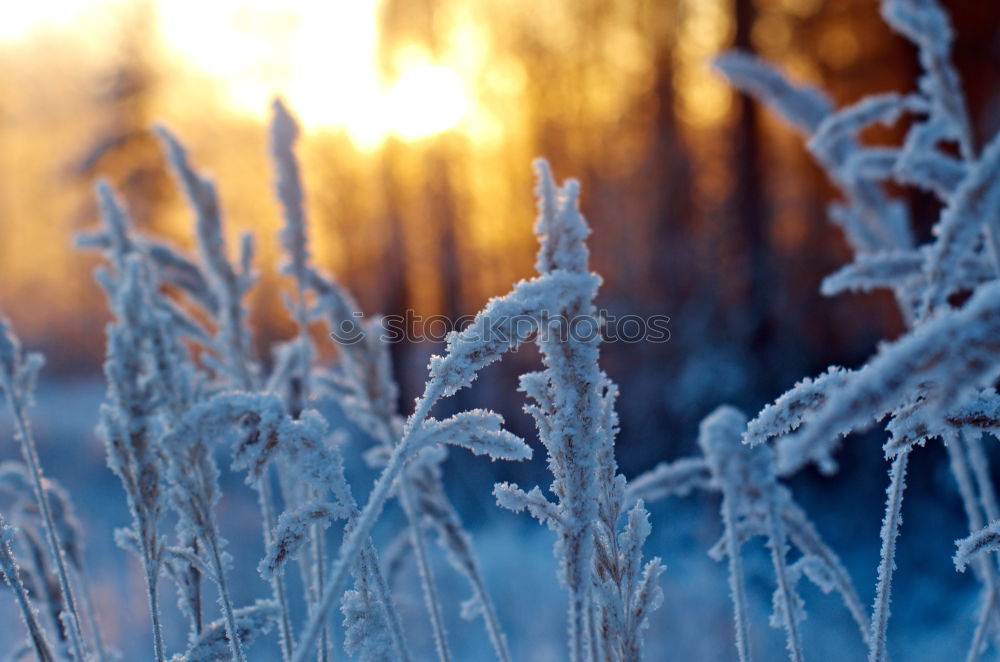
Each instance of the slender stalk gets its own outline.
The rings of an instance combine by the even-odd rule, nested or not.
[[[409,525],[411,544],[416,554],[422,587],[432,626],[433,635],[438,656],[442,662],[448,662],[451,658],[440,599],[436,587],[433,570],[430,563],[420,514],[413,493],[413,486],[405,473],[400,479],[399,493],[400,501]],[[388,414],[381,419],[381,442],[388,448],[393,448],[395,442],[404,434],[398,418]],[[383,597],[387,609],[392,610],[391,598],[387,591]]]
[[[14,594],[22,619],[28,631],[28,637],[35,652],[38,662],[54,662],[54,658],[45,638],[43,630],[31,605],[27,591],[20,577],[18,566],[13,556],[10,544],[11,528],[7,526],[2,517],[0,517],[0,576],[11,589]]]
[[[588,658],[589,662],[600,662],[602,646],[597,634],[597,612],[592,603],[587,611],[588,615],[588,622],[589,656]],[[618,590],[621,594],[621,586],[619,585]]]
[[[483,615],[487,630],[499,662],[511,662],[511,659],[505,636],[499,622],[494,605],[490,597],[480,570],[476,562],[469,570],[469,577],[476,595],[482,606]]]
[[[985,521],[979,507],[980,502],[976,495],[976,490],[965,453],[964,435],[957,433],[946,436],[946,448],[949,456],[952,473],[956,480],[969,525],[970,533],[985,527]],[[969,661],[977,660],[982,647],[982,639],[985,635],[987,624],[992,620],[995,624],[997,617],[996,609],[999,581],[996,568],[986,557],[978,557],[972,562],[977,575],[984,585],[983,605],[980,612],[979,619],[967,657]]]
[[[1000,508],[997,503],[997,499],[992,480],[989,474],[989,463],[981,442],[981,437],[977,432],[970,435],[962,435],[969,457],[969,461],[978,489],[980,502],[987,521],[992,521],[1000,518]]]
[[[308,328],[309,318],[306,296],[306,273],[309,257],[303,189],[294,147],[299,135],[298,123],[279,99],[273,102],[273,116],[270,128],[270,152],[275,168],[275,190],[285,218],[285,224],[281,232],[281,242],[290,259],[291,273],[295,280],[295,298],[291,309],[297,326],[298,341],[301,351],[297,362],[298,374],[292,378],[292,390],[289,406],[293,418],[298,418],[304,408],[309,396],[312,344]],[[307,588],[306,595],[309,612],[313,612],[321,594],[320,589],[324,583],[324,568],[327,557],[325,534],[322,526],[310,526],[312,555],[311,561],[303,554],[300,563]],[[327,662],[332,656],[330,629],[324,624],[318,658],[319,662]]]
[[[729,580],[734,608],[735,632],[736,645],[740,662],[748,662],[752,659],[750,649],[747,600],[743,577],[743,569],[736,529],[736,515],[734,511],[732,499],[723,494],[722,510],[726,551],[728,557],[729,575]]]
[[[983,449],[981,441],[981,435],[975,433],[962,436],[975,480],[981,506],[988,522],[1000,519],[1000,508],[998,508],[996,492],[990,475],[988,459]],[[1000,651],[1000,577],[997,577],[994,586],[991,609],[994,626],[992,632],[995,648]],[[1000,553],[995,553],[996,560],[1000,565]],[[997,570],[991,565],[990,572],[997,574]]]
[[[487,589],[474,551],[468,538],[463,534],[461,520],[444,492],[438,476],[428,467],[415,468],[411,477],[411,485],[433,504],[434,512],[430,513],[433,525],[437,527],[439,535],[448,540],[445,544],[456,547],[451,552],[461,567],[461,571],[469,582],[476,599],[480,604],[486,630],[499,662],[510,662],[510,657],[505,636],[499,623],[494,605]],[[410,526],[419,525],[419,516],[417,520],[410,520]]]
[[[67,572],[64,551],[55,527],[48,498],[42,484],[41,470],[36,447],[24,409],[22,395],[14,384],[14,375],[5,375],[2,381],[14,419],[17,436],[21,443],[22,454],[29,469],[33,492],[41,513],[50,553],[55,561],[58,579],[65,603],[68,617],[64,621],[76,660],[84,660],[85,646],[81,635],[79,613]]]
[[[888,658],[886,635],[888,621],[890,614],[891,584],[895,566],[895,557],[896,541],[901,523],[901,507],[906,484],[905,479],[909,450],[904,450],[895,459],[890,470],[890,484],[887,490],[887,500],[881,535],[882,539],[881,556],[878,571],[878,583],[873,611],[871,628],[872,636],[868,662],[885,662]]]
[[[210,547],[211,558],[217,582],[226,630],[229,641],[230,652],[235,662],[247,662],[239,636],[239,631],[237,626],[234,612],[225,577],[218,541],[212,536],[208,542]]]
[[[957,105],[957,118],[959,126],[958,137],[959,156],[970,168],[974,166],[977,160],[977,156],[967,109],[964,98],[961,94],[949,95],[948,102]],[[985,224],[985,240],[996,271],[1000,274],[1000,220],[991,214]],[[950,69],[952,65],[945,56],[940,56],[929,73],[933,76],[938,77],[940,89],[946,90],[950,87],[946,79],[940,81],[941,73]]]
[[[278,603],[280,612],[279,631],[281,642],[282,662],[289,662],[294,648],[294,637],[291,624],[290,605],[284,574],[276,573],[270,581],[273,596]],[[270,543],[273,530],[276,523],[276,512],[274,496],[268,473],[265,473],[257,482],[258,499],[263,521],[263,540],[266,548]],[[232,349],[232,355],[236,359],[234,367],[239,375],[242,388],[248,391],[255,390],[255,385],[250,371],[246,365],[246,358],[242,350],[242,346],[238,345]]]
[[[393,601],[391,591],[385,576],[379,564],[379,556],[373,543],[369,537],[365,548],[361,553],[371,571],[372,577],[377,598],[385,610],[389,632],[399,662],[409,662],[410,654],[406,644],[401,619]],[[381,427],[382,441],[389,449],[402,435],[402,426],[396,423],[396,419],[390,415],[383,418]],[[354,522],[359,513],[355,504],[352,522],[348,526],[353,528]],[[410,511],[404,509],[410,526],[414,525]]]
[[[410,456],[413,437],[441,392],[441,384],[433,383],[428,385],[424,395],[418,402],[412,417],[414,423],[394,450],[387,465],[374,486],[354,528],[345,536],[336,559],[331,566],[319,603],[310,615],[291,662],[305,662],[314,646],[335,598],[342,591],[348,570],[362,549],[375,523],[380,515],[396,481]]]
[[[769,530],[769,544],[779,595],[782,602],[782,609],[784,613],[784,627],[786,631],[787,647],[790,658],[793,662],[802,662],[803,656],[797,625],[795,600],[792,587],[788,583],[786,560],[786,533],[777,504],[772,504],[767,523]]]
[[[386,611],[390,634],[399,662],[410,662],[410,656],[405,641],[400,616],[392,602],[391,593],[386,578],[379,565],[374,546],[369,539],[368,548],[364,553],[368,555],[371,567],[376,589]]]
[[[81,568],[77,574],[81,586],[81,599],[83,603],[83,609],[88,621],[88,625],[93,633],[94,641],[94,646],[96,653],[98,662],[107,662],[108,659],[92,599],[91,592],[91,587],[86,574]]]
[[[871,647],[870,617],[855,588],[849,574],[837,556],[821,539],[802,509],[789,500],[785,505],[782,515],[789,537],[800,551],[818,557],[829,570],[837,590],[841,595],[845,605],[858,627],[866,647]]]
[[[327,558],[325,539],[323,528],[317,525],[312,525],[313,575],[316,587],[323,586],[325,570],[324,566]],[[332,654],[329,627],[324,625],[320,637],[321,637],[318,654],[318,662],[330,662]]]
[[[567,582],[570,595],[568,605],[570,660],[574,662],[585,662],[586,658],[585,653],[586,649],[584,639],[585,640],[587,616],[585,592],[578,586],[578,582],[570,578]],[[571,541],[571,546],[575,546]]]
[[[194,628],[197,636],[202,635],[203,625],[202,592],[201,575],[202,573],[200,569],[192,565],[190,569],[194,577],[195,586],[194,591],[195,592],[193,609],[194,609]],[[191,541],[193,554],[197,559],[199,542],[197,537],[193,537]]]
[[[438,657],[441,662],[450,662],[451,658],[440,600],[437,591],[433,571],[431,566],[422,525],[415,505],[411,486],[404,473],[399,482],[399,492],[400,500],[411,524],[410,528],[412,545],[416,555],[423,591],[431,622]]]
[[[54,662],[55,660],[44,637],[43,631],[38,621],[35,613],[28,600],[27,593],[21,581],[17,580],[10,583],[23,620],[28,630],[32,646],[39,662]]]
[[[164,662],[166,658],[162,630],[162,625],[160,619],[159,597],[157,584],[158,576],[158,563],[150,559],[148,553],[144,561],[147,590],[147,597],[150,608],[152,625],[154,654],[157,662]]]
[[[993,611],[997,603],[997,594],[994,589],[986,594],[984,603],[981,608],[981,611],[969,650],[966,657],[966,662],[975,662],[980,659],[984,647],[985,635],[990,620],[987,616]]]
[[[278,602],[280,611],[279,628],[281,642],[282,662],[288,662],[291,658],[294,644],[286,585],[283,573],[275,573],[270,580],[272,592]],[[263,536],[265,548],[270,547],[275,521],[273,495],[268,475],[266,472],[258,481],[257,486],[260,508],[263,515]]]

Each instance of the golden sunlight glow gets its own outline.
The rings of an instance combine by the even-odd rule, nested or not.
[[[40,0],[33,2],[4,2],[0,24],[0,40],[8,41],[20,38],[36,30],[51,27],[66,27],[82,14],[87,13],[102,5],[113,4],[105,0]]]
[[[396,80],[384,81],[377,66],[378,46],[378,0],[212,0],[161,0],[159,10],[161,30],[168,49],[190,66],[196,67],[221,83],[224,100],[238,111],[260,116],[267,111],[269,99],[277,93],[286,98],[308,128],[343,128],[360,148],[372,150],[391,134],[410,141],[455,127],[465,117],[465,91],[457,74],[415,51],[397,59],[399,75]]]
[[[343,129],[361,149],[374,149],[390,135],[412,141],[459,126],[468,108],[466,91],[458,73],[418,49],[406,49],[395,58],[397,77],[386,81],[378,68],[378,0],[154,0],[159,35],[167,57],[175,65],[211,78],[222,102],[236,112],[262,118],[268,111],[273,95],[284,97],[309,129]],[[127,5],[127,0],[42,0],[11,4],[0,23],[0,39],[16,39],[39,28],[67,26],[78,17],[95,18]]]
[[[458,124],[464,116],[466,107],[465,92],[460,79],[455,72],[447,68],[430,64],[421,64],[405,69],[386,96],[391,112],[388,123],[392,130],[404,139],[414,139],[446,130]]]

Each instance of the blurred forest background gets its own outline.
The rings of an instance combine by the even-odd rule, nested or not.
[[[124,522],[123,499],[91,431],[100,399],[106,305],[91,275],[97,258],[72,249],[73,235],[98,223],[92,184],[102,176],[120,190],[139,228],[192,248],[192,219],[149,128],[163,121],[185,141],[198,168],[216,178],[229,234],[256,233],[261,279],[253,295],[253,324],[260,349],[294,331],[280,298],[287,284],[277,275],[279,210],[274,200],[265,129],[271,97],[280,93],[305,124],[301,150],[315,259],[356,293],[366,313],[464,316],[532,272],[535,248],[532,158],[548,156],[558,177],[580,178],[594,267],[605,279],[598,304],[612,315],[669,315],[671,338],[667,343],[608,343],[602,349],[603,365],[621,389],[619,463],[627,475],[691,452],[698,420],[726,401],[754,413],[804,375],[815,375],[832,363],[855,366],[902,327],[890,300],[880,295],[822,298],[818,283],[849,258],[840,233],[825,220],[825,206],[838,196],[790,128],[731,90],[709,67],[711,56],[733,47],[755,52],[846,104],[870,93],[911,90],[918,70],[914,49],[882,23],[874,0],[328,0],[36,0],[0,5],[0,311],[11,317],[28,346],[48,354],[37,424],[45,467],[112,524]],[[927,643],[932,631],[963,639],[975,599],[973,582],[952,572],[950,540],[967,533],[939,444],[913,457],[911,501],[922,509],[903,536],[934,530],[929,542],[900,550],[899,632],[917,634],[903,659],[942,659]],[[694,633],[670,649],[685,659],[724,659],[732,655],[724,572],[703,556],[718,534],[716,505],[706,498],[693,505],[654,506],[655,554],[668,555],[667,604],[655,622]],[[808,471],[791,482],[864,587],[874,575],[885,474],[879,444],[845,443],[841,476],[825,481]],[[1000,3],[993,0],[943,1],[957,30],[954,50],[979,144],[1000,128]],[[521,466],[490,466],[455,453],[448,483],[471,523],[502,519],[484,485],[498,478],[547,484],[543,458]],[[515,381],[537,357],[527,348],[486,373],[464,402],[498,409],[517,433],[533,436]],[[394,345],[405,411],[424,379],[431,344]],[[938,215],[932,197],[903,189],[925,239]],[[907,601],[910,591],[966,591],[964,599]],[[866,133],[872,142],[896,142],[904,126]],[[719,638],[698,637],[708,611]],[[711,580],[684,564],[696,555]],[[110,535],[94,543],[101,554],[110,549]],[[549,539],[532,542],[546,559]],[[517,538],[488,544],[522,548]],[[693,527],[659,526],[685,518]],[[98,577],[113,584],[116,567]]]

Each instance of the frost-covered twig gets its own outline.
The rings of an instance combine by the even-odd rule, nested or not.
[[[25,463],[28,467],[35,498],[41,513],[48,551],[55,565],[66,612],[60,618],[77,660],[83,660],[88,650],[84,642],[80,624],[81,620],[67,569],[64,548],[54,521],[48,494],[44,488],[40,463],[35,442],[28,419],[26,409],[30,402],[37,374],[43,362],[40,354],[32,353],[26,356],[22,352],[20,342],[7,321],[0,318],[0,386],[6,398],[14,421],[16,435]]]
[[[748,422],[742,413],[730,407],[721,407],[702,421],[698,441],[722,495],[722,516],[724,528],[725,553],[729,560],[730,584],[734,606],[737,651],[742,662],[751,660],[749,645],[749,627],[740,548],[742,544],[744,531],[766,535],[771,553],[776,582],[776,614],[773,622],[785,628],[790,659],[796,662],[802,661],[802,647],[797,623],[804,617],[786,563],[786,530],[781,516],[787,496],[783,489],[776,484],[772,452],[767,446],[751,449],[740,443]]]
[[[561,579],[569,592],[569,613],[570,660],[583,662],[587,653],[586,624],[593,551],[593,528],[598,512],[597,460],[602,445],[613,444],[613,431],[603,428],[597,414],[601,408],[601,384],[606,380],[600,373],[597,361],[597,334],[582,338],[573,338],[578,329],[570,329],[568,340],[560,337],[560,329],[552,324],[540,327],[537,343],[542,353],[546,371],[522,376],[521,389],[538,403],[525,409],[535,417],[540,439],[548,451],[550,468],[554,476],[553,490],[558,496],[557,508],[561,514],[557,552],[561,559]],[[541,275],[539,282],[560,273],[588,276],[588,252],[584,241],[590,230],[577,209],[578,184],[571,179],[562,190],[556,188],[547,162],[537,161],[539,214],[535,230],[541,240],[535,267]],[[590,322],[597,328],[592,306],[597,284],[581,281],[581,288],[569,290],[550,310],[554,323]]]
[[[882,543],[875,600],[872,613],[871,630],[871,639],[869,651],[869,662],[885,662],[888,658],[886,633],[890,614],[891,586],[895,565],[895,554],[896,542],[902,521],[901,513],[909,451],[903,451],[895,459],[889,472],[890,483],[887,489],[886,514],[883,521],[881,533]]]
[[[175,356],[169,356],[172,344],[163,312],[156,311],[146,266],[131,238],[128,218],[108,185],[100,183],[97,190],[109,242],[105,248],[115,271],[99,271],[98,277],[105,287],[116,320],[109,328],[105,372],[108,383],[107,403],[102,406],[100,432],[107,445],[108,464],[123,483],[132,520],[131,529],[137,543],[134,547],[142,559],[153,626],[154,655],[159,662],[165,658],[157,584],[161,572],[163,544],[158,526],[165,501],[163,486],[167,463],[159,445],[163,429],[157,423],[163,402],[176,402],[175,394],[181,385],[174,382]]]
[[[1000,178],[1000,133],[985,148],[981,157],[972,167],[955,192],[944,212],[937,227],[937,237],[925,267],[928,284],[923,301],[923,314],[927,314],[944,303],[952,278],[958,272],[957,263],[972,250],[977,239],[985,229],[992,237],[995,220],[1000,214],[1000,187],[996,183]],[[1000,251],[993,246],[994,260],[1000,260]]]
[[[777,441],[779,469],[782,473],[791,473],[811,461],[830,462],[832,447],[841,435],[856,429],[863,429],[907,403],[916,394],[923,398],[921,417],[938,420],[979,386],[990,383],[1000,372],[1000,351],[996,340],[1000,335],[1000,283],[993,282],[982,286],[961,309],[944,311],[894,343],[887,345],[862,368],[850,374],[825,397],[822,405],[807,416],[802,430],[782,438]]]
[[[956,480],[969,525],[970,535],[974,535],[984,527],[986,521],[977,496],[977,481],[973,479],[967,445],[961,432],[950,431],[944,435],[944,441],[949,457],[953,475]],[[987,558],[975,558],[976,574],[983,583],[983,603],[980,610],[979,619],[967,658],[971,661],[978,659],[982,646],[982,642],[989,626],[994,625],[994,637],[1000,636],[995,626],[1000,615],[996,610],[999,584],[996,565]]]
[[[185,147],[164,127],[160,126],[155,130],[163,142],[170,164],[196,215],[196,228],[201,259],[205,267],[210,287],[218,303],[219,346],[225,354],[225,364],[234,380],[243,388],[250,388],[255,382],[256,367],[249,361],[250,341],[245,323],[246,312],[242,303],[243,296],[254,281],[249,268],[253,250],[249,236],[244,236],[241,246],[239,271],[233,268],[227,255],[218,197],[213,182],[197,173],[190,164]]]
[[[238,631],[236,612],[228,588],[225,556],[223,552],[225,541],[219,533],[214,511],[219,496],[218,483],[218,471],[203,429],[181,428],[164,439],[164,448],[169,454],[168,476],[170,483],[170,496],[180,517],[178,528],[183,537],[194,537],[201,543],[207,555],[207,565],[211,568],[219,593],[219,600],[222,610],[231,654],[235,662],[245,662],[246,658]]]
[[[643,473],[629,481],[626,490],[626,504],[632,505],[640,499],[648,503],[669,496],[685,496],[697,488],[705,489],[712,485],[712,477],[705,459],[697,456],[696,458],[682,458],[669,463],[661,463],[653,469]]]
[[[28,638],[39,662],[53,662],[54,659],[34,609],[31,605],[28,593],[20,577],[19,568],[12,551],[12,530],[0,515],[0,577],[13,592],[19,609],[21,618],[28,631]]]
[[[299,128],[295,120],[280,100],[276,98],[273,103],[269,145],[276,176],[276,191],[285,219],[279,238],[290,259],[284,270],[294,277],[296,291],[294,302],[291,306],[298,330],[297,344],[285,350],[290,358],[288,375],[291,412],[296,416],[304,409],[310,395],[310,368],[313,350],[308,328],[309,317],[305,297],[308,284],[307,271],[309,256],[303,189],[295,152],[295,144],[299,135]],[[312,527],[312,567],[307,570],[314,576],[309,592],[312,604],[318,599],[317,588],[322,584],[326,555],[325,538],[319,528]],[[275,593],[282,607],[282,616],[283,661],[288,662],[294,649],[283,576],[278,576],[273,579]],[[321,662],[329,655],[329,633],[324,629],[321,650]],[[269,496],[261,489],[261,501],[266,508],[270,508]],[[260,484],[267,483],[266,477]]]
[[[624,513],[625,479],[619,475],[613,451],[618,422],[615,407],[617,389],[598,364],[599,323],[594,310],[595,285],[583,283],[578,290],[569,292],[539,331],[536,339],[546,370],[522,375],[521,388],[534,403],[524,408],[535,420],[540,440],[548,452],[548,464],[554,479],[551,490],[558,500],[548,506],[531,504],[541,493],[527,493],[507,485],[495,487],[499,504],[528,509],[560,534],[555,548],[561,561],[560,578],[569,591],[569,619],[570,659],[579,662],[594,656],[614,656],[635,661],[641,648],[639,634],[649,612],[658,604],[656,581],[662,569],[657,558],[646,564],[647,588],[636,588],[641,570],[641,542],[646,536],[644,507],[636,502],[626,530],[618,534],[618,521]],[[578,185],[573,179],[558,189],[546,161],[536,161],[539,216],[535,229],[541,240],[535,267],[543,279],[560,273],[587,275],[589,255],[585,240],[590,231],[577,207]]]
[[[969,564],[977,555],[992,551],[1000,551],[1000,520],[996,520],[965,538],[956,541],[957,550],[953,558],[956,568],[963,572]]]

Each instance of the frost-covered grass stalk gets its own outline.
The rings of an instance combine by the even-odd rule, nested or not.
[[[526,510],[558,532],[557,553],[561,561],[561,578],[569,593],[568,616],[571,660],[579,662],[593,657],[629,660],[639,659],[640,650],[639,632],[647,615],[661,600],[656,582],[663,569],[655,558],[642,568],[641,546],[648,533],[647,513],[640,502],[632,507],[625,530],[618,533],[618,523],[624,512],[625,478],[618,474],[613,451],[618,422],[614,407],[618,389],[598,366],[599,323],[593,302],[599,280],[588,271],[589,254],[584,241],[590,232],[577,207],[578,183],[572,180],[557,189],[546,161],[537,161],[539,214],[535,230],[541,240],[536,265],[541,280],[558,275],[574,276],[574,285],[546,315],[536,337],[546,370],[521,376],[521,388],[535,403],[525,408],[533,417],[554,478],[551,491],[558,499],[552,504],[536,487],[530,493],[510,484],[497,485],[494,490],[499,504],[516,511]]]
[[[911,93],[874,95],[838,111],[820,91],[795,85],[754,57],[737,53],[720,56],[717,68],[738,87],[767,103],[808,138],[809,149],[844,193],[844,201],[830,206],[829,214],[855,251],[855,261],[823,281],[824,295],[886,287],[894,293],[908,330],[903,337],[882,347],[867,363],[855,370],[833,368],[814,380],[803,380],[750,421],[743,441],[753,446],[774,437],[778,474],[787,477],[812,462],[831,474],[836,469],[833,454],[842,436],[888,418],[885,455],[891,461],[875,600],[867,640],[871,662],[887,659],[891,588],[909,452],[937,436],[948,446],[952,468],[973,530],[983,527],[983,512],[996,514],[996,502],[978,435],[996,429],[990,422],[998,401],[992,385],[1000,374],[1000,287],[996,281],[1000,265],[997,224],[1000,217],[1000,136],[993,136],[979,154],[971,130],[959,78],[949,59],[953,35],[947,15],[935,0],[882,0],[882,16],[893,29],[916,46],[923,72]],[[886,194],[885,182],[920,188],[937,196],[943,207],[932,242],[917,247],[906,202]],[[995,568],[976,563],[984,588],[983,606],[967,659],[979,659],[988,632],[996,636],[1000,627]],[[892,124],[905,115],[913,120],[900,146],[868,146],[859,141],[859,132],[875,123]],[[976,439],[968,453],[961,439]],[[953,307],[953,294],[968,300]],[[955,562],[964,568],[964,556],[958,555]],[[957,157],[946,145],[957,145]]]
[[[279,99],[273,102],[273,115],[270,134],[270,151],[275,165],[277,194],[284,213],[285,223],[280,239],[290,259],[285,271],[292,275],[296,286],[294,302],[290,305],[298,330],[298,345],[289,349],[297,358],[287,376],[290,382],[289,405],[293,415],[299,415],[310,395],[312,344],[309,334],[309,316],[306,299],[307,268],[309,257],[303,190],[293,148],[299,133],[297,123]],[[311,552],[314,560],[310,569],[316,587],[322,586],[327,556],[325,538],[318,529],[313,529]],[[329,632],[325,629],[320,650],[321,662],[329,655]],[[286,641],[285,659],[291,656],[292,636],[290,632],[284,634]],[[314,591],[312,598],[314,603],[319,595]]]
[[[55,659],[52,654],[45,636],[20,575],[20,571],[12,551],[13,531],[0,516],[0,577],[14,593],[22,621],[27,629],[31,647],[40,662],[51,662]]]
[[[83,660],[87,649],[83,640],[80,617],[69,576],[64,550],[53,516],[48,493],[43,485],[43,478],[37,451],[26,410],[43,361],[41,355],[34,353],[24,356],[19,340],[14,334],[7,321],[0,318],[0,386],[8,403],[15,425],[16,434],[29,475],[36,503],[41,512],[43,527],[49,554],[56,568],[64,609],[59,615],[60,624],[70,642],[74,657],[78,660]]]

